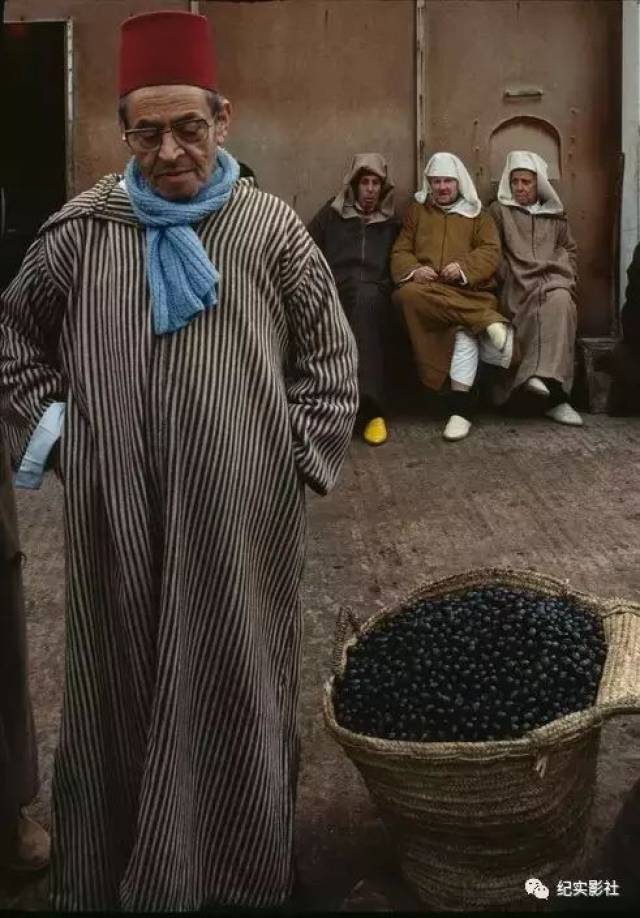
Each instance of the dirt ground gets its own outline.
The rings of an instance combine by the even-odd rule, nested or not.
[[[338,486],[328,498],[308,497],[308,555],[303,598],[305,622],[304,679],[301,707],[303,750],[297,821],[297,853],[305,903],[300,910],[390,911],[420,907],[396,873],[390,844],[358,773],[324,729],[321,712],[322,685],[329,672],[336,616],[341,603],[349,603],[362,619],[427,580],[483,565],[530,568],[568,579],[575,588],[640,600],[640,420],[587,416],[584,429],[568,429],[546,420],[481,417],[467,440],[454,445],[441,441],[441,423],[418,412],[392,420],[390,442],[375,450],[355,439]],[[20,492],[18,500],[24,553],[33,700],[38,731],[42,787],[32,811],[48,825],[52,760],[58,724],[63,662],[63,561],[60,486],[51,477],[40,492]],[[631,716],[618,718],[603,729],[596,796],[584,871],[596,869],[606,831],[612,826],[626,793],[640,776],[640,719]],[[21,882],[0,876],[0,908],[46,908],[47,877]],[[587,872],[572,879],[590,879]]]

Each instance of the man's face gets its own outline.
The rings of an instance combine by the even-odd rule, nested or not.
[[[379,201],[382,185],[382,181],[380,177],[373,173],[363,173],[358,180],[357,191],[357,201],[362,211],[368,214],[375,210]]]
[[[538,197],[537,186],[537,177],[535,173],[529,170],[522,169],[512,170],[510,177],[510,185],[513,198],[517,204],[524,206],[530,205],[536,202]]]
[[[147,150],[142,148],[142,136],[137,143],[135,134],[130,140],[135,158],[144,177],[157,193],[170,200],[188,200],[194,197],[208,181],[213,171],[218,145],[224,138],[229,125],[230,108],[227,102],[214,122],[205,90],[198,87],[171,85],[140,88],[132,92],[127,99],[127,125],[122,125],[122,129],[153,129],[163,131],[158,149]],[[178,141],[169,129],[173,124],[181,135]]]
[[[444,206],[449,205],[455,202],[459,195],[459,190],[458,181],[452,177],[429,177],[429,182],[431,189],[433,199],[436,204]]]

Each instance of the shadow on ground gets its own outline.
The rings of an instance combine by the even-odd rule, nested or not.
[[[576,589],[640,600],[640,420],[587,416],[584,429],[569,429],[545,420],[480,417],[468,439],[454,445],[441,441],[441,422],[415,411],[390,421],[390,442],[375,450],[354,439],[339,485],[327,499],[308,495],[308,555],[303,596],[305,635],[301,721],[303,748],[297,823],[297,852],[301,881],[300,910],[390,911],[419,909],[419,904],[396,871],[390,842],[356,770],[325,732],[321,714],[322,683],[329,673],[335,621],[341,603],[348,602],[363,620],[428,579],[486,565],[536,569],[569,580]],[[51,766],[58,725],[63,659],[63,571],[60,489],[50,478],[40,492],[19,494],[21,534],[27,560],[25,571],[33,696],[39,741],[42,790],[30,811],[48,824]],[[603,842],[629,788],[640,775],[640,720],[625,716],[606,726],[602,735],[597,791],[583,876],[575,879],[595,878],[601,866]],[[0,876],[0,908],[46,908],[46,876],[20,882]],[[553,910],[576,905],[558,899],[549,903]],[[618,902],[598,900],[599,908],[613,908]]]

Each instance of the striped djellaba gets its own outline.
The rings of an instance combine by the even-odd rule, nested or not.
[[[47,404],[58,399],[68,403],[59,459],[64,487],[67,566],[67,645],[61,733],[54,766],[52,905],[61,909],[189,910],[216,904],[264,906],[282,903],[291,892],[301,628],[299,589],[305,543],[304,484],[323,494],[333,485],[350,439],[357,403],[355,346],[325,262],[292,209],[242,179],[223,209],[195,227],[220,275],[219,303],[173,335],[154,335],[145,268],[145,235],[116,176],[109,176],[68,204],[45,224],[4,297],[0,314],[0,410],[16,467]]]

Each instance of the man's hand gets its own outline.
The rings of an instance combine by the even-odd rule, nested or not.
[[[462,272],[458,263],[454,262],[445,266],[438,277],[442,282],[451,284],[460,283],[462,280]]]
[[[411,279],[413,282],[424,283],[431,281],[437,280],[438,278],[437,272],[429,266],[422,266],[416,270]]]

